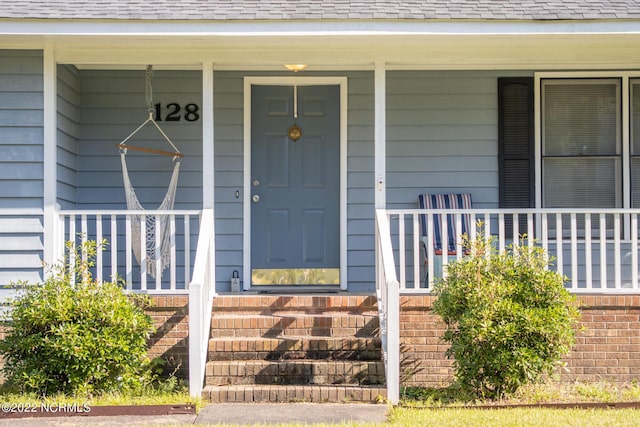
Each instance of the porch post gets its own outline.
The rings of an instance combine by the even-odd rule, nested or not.
[[[54,47],[48,44],[43,51],[43,190],[43,203],[44,223],[43,238],[44,248],[43,261],[50,266],[56,262],[57,246],[57,210],[56,206],[57,198],[57,93],[56,86],[57,74]],[[43,274],[47,276],[50,270],[46,267]]]
[[[214,207],[214,98],[213,92],[214,88],[213,62],[203,62],[202,67],[202,177],[202,200],[203,208],[194,269],[194,275],[189,290],[189,390],[190,396],[197,397],[201,395],[204,383],[207,352],[213,296],[215,292],[215,231],[213,227],[214,217],[211,213]],[[203,246],[203,238],[207,238],[208,249]],[[210,230],[211,236],[202,230]]]
[[[214,182],[214,174],[215,170],[214,163],[214,96],[214,71],[212,62],[203,62],[202,77],[203,94],[202,125],[203,145],[202,149],[203,203],[203,209],[214,209],[214,195],[215,191]]]
[[[374,141],[374,156],[375,198],[375,209],[384,209],[386,206],[386,64],[382,61],[376,61],[374,74],[375,86],[374,90],[375,108],[375,117],[374,130],[375,134]]]
[[[387,334],[386,345],[387,357],[385,369],[386,373],[387,397],[391,403],[397,403],[399,399],[399,393],[400,377],[399,373],[400,363],[400,326],[400,312],[399,287],[398,283],[388,283],[384,286],[379,285],[381,280],[386,280],[386,276],[381,278],[380,269],[376,267],[376,279],[379,289],[384,289],[388,294],[382,297],[386,302],[386,328]],[[374,149],[375,209],[386,209],[386,64],[382,61],[376,61],[374,70],[375,128]],[[380,252],[380,242],[376,240],[376,262],[380,263],[382,259]],[[376,239],[381,238],[376,232]]]

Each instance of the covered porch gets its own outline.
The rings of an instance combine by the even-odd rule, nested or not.
[[[365,31],[354,30],[350,25],[307,22],[292,28],[282,22],[231,22],[203,30],[183,23],[151,22],[132,26],[105,22],[92,26],[73,23],[49,23],[25,40],[18,25],[0,47],[43,50],[42,208],[27,212],[0,208],[0,215],[12,219],[29,216],[42,226],[25,230],[23,235],[42,235],[41,259],[50,264],[59,260],[65,241],[78,239],[109,240],[109,246],[100,249],[96,269],[97,278],[122,277],[131,292],[189,295],[189,377],[191,395],[201,394],[207,358],[212,304],[217,294],[229,292],[236,270],[245,290],[250,290],[250,209],[253,201],[250,151],[246,80],[284,76],[291,87],[306,77],[346,80],[341,106],[345,121],[341,125],[339,211],[341,293],[377,292],[386,365],[386,379],[389,399],[394,402],[399,398],[400,295],[428,294],[436,277],[447,275],[442,266],[463,255],[459,235],[454,236],[458,250],[451,256],[438,255],[430,243],[421,247],[420,216],[424,216],[428,232],[449,216],[458,225],[468,218],[473,236],[478,219],[501,251],[509,244],[542,245],[556,260],[556,268],[570,278],[567,286],[576,292],[613,294],[638,293],[638,211],[628,190],[633,179],[629,132],[619,132],[619,151],[602,157],[617,157],[619,193],[612,208],[589,207],[559,208],[543,204],[541,173],[542,150],[530,158],[537,166],[536,191],[529,208],[501,208],[498,151],[498,79],[502,77],[536,78],[534,102],[541,102],[538,70],[578,69],[597,78],[611,75],[620,80],[620,101],[627,105],[636,74],[609,69],[639,69],[640,61],[633,53],[640,44],[637,30],[624,23],[590,24],[582,34],[543,35],[553,24],[535,22],[524,24],[485,22],[462,27],[454,23],[378,24]],[[132,75],[141,72],[152,63],[160,76],[171,82],[162,103],[198,104],[198,116],[184,132],[190,164],[175,210],[128,211],[115,189],[114,168],[101,169],[108,149],[111,163],[118,156],[99,110],[105,104],[115,120],[142,111],[126,91]],[[147,238],[135,243],[130,229],[133,216],[168,217],[170,242],[168,271],[163,274],[160,258],[135,261],[135,246],[146,254]],[[417,210],[417,195],[426,191],[434,193],[472,192],[476,208],[465,210]],[[157,193],[156,171],[138,177]],[[282,69],[288,62],[308,65],[299,75]],[[629,110],[620,109],[621,128],[630,129]],[[534,135],[540,138],[540,109],[537,105]],[[526,232],[524,242],[513,237]],[[440,223],[446,241],[447,225]],[[111,132],[121,125],[108,123]],[[539,138],[534,149],[543,150]]]

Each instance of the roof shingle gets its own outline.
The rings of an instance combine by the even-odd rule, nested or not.
[[[640,1],[636,0],[484,0],[441,0],[423,1],[401,0],[90,0],[0,0],[0,18],[19,19],[86,19],[141,20],[297,20],[347,19],[364,20],[378,19],[393,20],[551,20],[612,19],[640,19]]]

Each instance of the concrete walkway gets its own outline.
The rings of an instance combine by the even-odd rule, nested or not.
[[[221,423],[247,425],[262,424],[273,424],[291,422],[295,422],[307,424],[322,423],[339,423],[351,421],[358,422],[377,422],[381,423],[386,420],[387,406],[380,404],[342,404],[282,403],[257,403],[253,404],[213,404],[206,407],[197,415],[196,424],[212,424]]]
[[[259,424],[265,425],[292,422],[310,425],[318,423],[337,423],[349,422],[384,423],[389,406],[381,404],[323,404],[301,403],[239,403],[237,404],[211,404],[207,406],[196,415],[134,416],[76,416],[52,418],[38,418],[0,419],[0,426],[46,427],[51,426],[63,427],[86,426],[132,426],[193,425],[234,424],[247,426]]]

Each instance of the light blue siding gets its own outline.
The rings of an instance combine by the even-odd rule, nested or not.
[[[525,72],[477,71],[389,71],[387,78],[387,208],[418,208],[418,195],[422,193],[471,193],[473,208],[497,208],[499,204],[498,157],[498,104],[497,77],[531,75]],[[407,272],[409,281],[413,280],[412,258],[409,258]],[[412,226],[407,219],[406,230],[411,230]],[[397,234],[397,222],[392,226]],[[407,247],[411,247],[411,242],[407,238]]]
[[[42,206],[43,200],[43,60],[41,51],[0,50],[0,209],[3,213],[0,217],[0,285],[6,285],[19,280],[38,281],[42,279],[43,234]]]
[[[58,112],[57,117],[57,199],[62,209],[74,208],[77,201],[78,142],[79,128],[79,111],[80,95],[78,91],[79,85],[78,70],[72,66],[57,66],[57,90],[58,94],[57,103]]]
[[[125,207],[125,201],[119,152],[115,145],[121,142],[148,117],[145,95],[145,71],[102,71],[80,70],[79,75],[80,105],[79,114],[77,201],[76,207],[80,209],[121,209]],[[155,71],[153,78],[153,103],[161,103],[163,107],[162,119],[166,118],[168,104],[177,103],[182,106],[181,121],[159,122],[160,126],[185,156],[182,163],[174,209],[199,209],[202,205],[202,135],[201,120],[187,122],[182,115],[187,104],[202,105],[201,73],[189,71]],[[130,151],[126,158],[132,183],[143,206],[147,209],[156,209],[165,195],[173,167],[173,158]],[[152,126],[148,125],[130,140],[129,144],[164,150],[173,149]]]
[[[497,77],[531,74],[526,72],[434,71],[393,71],[387,73],[387,174],[387,200],[389,208],[416,208],[418,193],[450,193],[471,192],[474,207],[498,207],[498,110]]]

